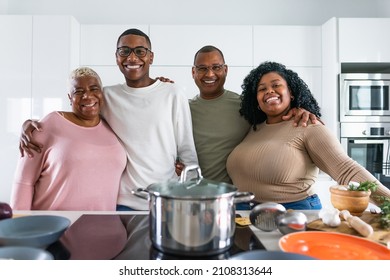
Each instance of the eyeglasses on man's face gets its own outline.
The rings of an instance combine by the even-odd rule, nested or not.
[[[142,46],[137,46],[139,47],[132,48],[125,46],[121,47],[118,47],[116,52],[119,56],[124,57],[128,57],[133,51],[135,55],[140,58],[145,57],[148,51],[152,51],[151,50],[147,48]]]
[[[215,73],[217,73],[221,72],[224,68],[225,64],[215,64],[210,66],[200,65],[196,65],[194,66],[197,72],[201,74],[205,74],[206,73],[210,70]]]

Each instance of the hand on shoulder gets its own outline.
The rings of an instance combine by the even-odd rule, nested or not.
[[[296,126],[300,126],[305,127],[309,124],[311,123],[315,124],[319,123],[324,124],[322,121],[317,118],[317,116],[306,110],[302,108],[291,108],[287,114],[281,118],[286,121],[289,120],[293,119],[294,120],[293,125]]]

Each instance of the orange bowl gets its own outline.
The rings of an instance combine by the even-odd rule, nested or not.
[[[339,210],[348,210],[352,215],[359,216],[368,208],[371,191],[356,191],[344,190],[338,189],[338,185],[330,187],[331,198],[331,202],[334,207]]]
[[[279,239],[279,246],[283,252],[294,253],[309,256],[321,260],[390,260],[390,251],[386,247],[368,239],[347,234],[332,232],[304,231],[306,232],[296,232],[285,235]]]

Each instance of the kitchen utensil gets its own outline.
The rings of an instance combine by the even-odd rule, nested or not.
[[[256,250],[251,250],[253,251],[248,251],[240,253],[237,254],[229,258],[229,260],[315,260],[315,258],[305,255],[301,254],[284,252],[280,251],[276,251]]]
[[[374,231],[372,226],[368,224],[358,217],[354,216],[352,216],[348,210],[342,210],[341,212],[340,210],[340,215],[346,222],[347,220],[348,225],[353,228],[363,236],[366,237],[370,236]]]
[[[16,246],[8,246],[6,247],[1,247],[0,250],[0,259],[26,260],[52,260],[54,259],[53,255],[48,252],[48,251],[41,249],[32,247]]]
[[[36,216],[27,216],[2,220],[0,222],[0,246],[16,246],[43,247],[53,243],[58,240],[70,224],[70,220],[64,217],[48,215],[38,215]]]
[[[355,191],[339,189],[338,186],[333,186],[329,188],[331,196],[331,202],[334,207],[339,210],[348,210],[352,215],[359,216],[368,208],[371,191]]]
[[[279,246],[282,251],[286,252],[302,254],[323,260],[390,260],[390,251],[384,246],[364,238],[341,233],[329,232],[306,231],[304,232],[297,232],[284,235],[279,241]]]
[[[233,237],[235,229],[235,209],[234,204],[241,202],[253,200],[254,194],[245,192],[239,193],[234,185],[207,180],[202,177],[200,168],[196,165],[187,166],[183,171],[179,181],[175,180],[149,185],[146,190],[149,194],[150,212],[150,235],[153,245],[162,252],[169,253],[193,256],[198,255],[210,255],[220,253],[230,248],[233,243]],[[192,171],[196,171],[196,177],[187,180],[188,174]]]
[[[250,220],[253,225],[261,230],[268,232],[272,231],[277,229],[276,218],[282,214],[283,214],[287,211],[284,206],[280,204],[272,202],[265,202],[260,204],[259,204],[252,209],[249,215]]]
[[[276,217],[276,221],[277,227],[282,234],[288,234],[293,232],[304,231],[306,230],[307,223],[307,219],[306,215],[300,212],[294,211],[290,211]]]

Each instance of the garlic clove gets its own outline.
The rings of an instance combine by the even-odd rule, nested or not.
[[[339,216],[340,211],[338,209],[334,208],[324,208],[320,210],[319,214],[319,218],[321,218],[324,224],[331,227],[336,227],[340,225],[341,224],[341,220]]]
[[[349,189],[353,190],[357,189],[360,185],[360,183],[352,181],[350,181],[350,183],[348,185]]]

